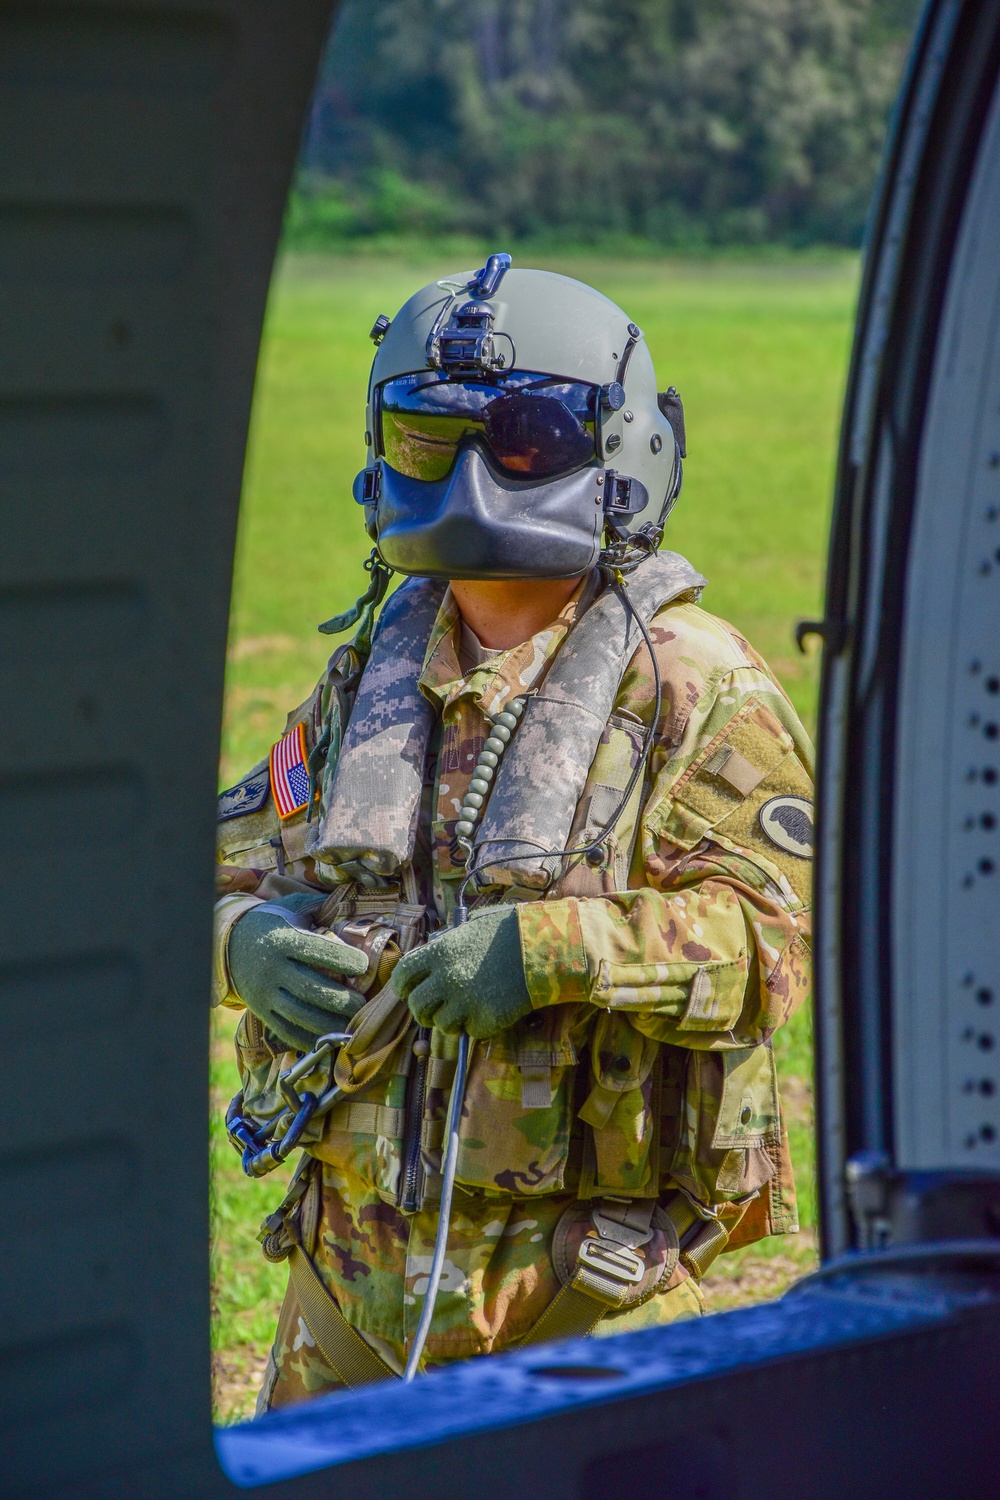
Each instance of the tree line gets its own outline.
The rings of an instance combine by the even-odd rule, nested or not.
[[[859,244],[886,131],[919,0],[378,0],[345,0],[321,68],[286,228],[291,244],[317,245],[378,235],[469,235],[595,245],[635,240],[679,248],[760,242]]]

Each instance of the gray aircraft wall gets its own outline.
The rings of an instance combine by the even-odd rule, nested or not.
[[[212,825],[232,557],[247,428],[263,310],[291,167],[331,9],[329,0],[220,0],[151,4],[4,5],[0,12],[0,625],[0,813],[4,1108],[0,1184],[9,1223],[0,1250],[2,1485],[170,1454],[203,1425],[208,1403],[206,1091]]]

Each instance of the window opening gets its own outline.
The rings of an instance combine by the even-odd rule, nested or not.
[[[500,443],[508,482],[518,471],[521,430],[538,442],[561,420],[597,448],[624,524],[641,501],[617,476],[638,416],[628,405],[629,383],[647,346],[663,386],[650,453],[685,449],[684,394],[691,451],[683,500],[667,519],[664,546],[687,556],[710,580],[703,607],[732,624],[766,659],[809,733],[815,728],[816,656],[792,650],[795,621],[819,616],[830,476],[856,293],[856,245],[876,163],[852,159],[839,222],[823,223],[809,207],[729,206],[725,221],[685,195],[661,160],[640,195],[607,140],[596,147],[559,91],[594,63],[559,6],[536,5],[523,37],[500,7],[485,6],[489,24],[437,16],[433,35],[416,6],[400,5],[376,38],[364,6],[345,4],[318,81],[270,302],[256,396],[233,601],[222,764],[223,854],[232,900],[296,879],[301,808],[322,788],[322,713],[303,736],[303,711],[332,651],[356,632],[328,620],[367,587],[373,608],[398,581],[364,569],[371,547],[357,502],[378,503],[385,461],[378,391],[365,421],[366,379],[373,348],[390,347],[396,311],[419,286],[440,277],[448,297],[483,295],[459,281],[506,244],[514,263],[572,275],[629,310],[604,382],[566,406],[567,383],[485,436],[463,416],[432,474]],[[444,1116],[455,1048],[420,1030],[393,1097],[309,1113],[305,1096],[335,1089],[331,1047],[312,1071],[292,1078],[268,1051],[263,1027],[223,1004],[212,1013],[213,1353],[216,1420],[229,1424],[254,1414],[288,1277],[275,1211],[288,1194],[327,1248],[341,1284],[358,1291],[374,1280],[393,1225],[419,1204],[443,1132],[422,1116],[422,1101],[436,1089]],[[799,1195],[783,1204],[785,1234],[765,1236],[712,1260],[699,1284],[713,1313],[776,1296],[817,1263],[809,1002],[773,1037],[781,1110],[762,1120],[760,1100],[773,1091],[773,1073],[725,1096],[733,1119],[713,1124],[732,1171],[774,1171],[783,1127]],[[373,1142],[416,1141],[363,1203],[308,1187],[293,1151],[267,1174],[246,1176],[227,1138],[225,1112],[241,1086],[233,1050],[239,1026],[241,1052],[273,1094],[272,1119],[289,1109],[309,1146],[325,1117],[367,1128]],[[518,174],[508,176],[488,145],[477,183],[462,177],[445,123],[419,105],[462,42],[470,42],[496,131],[508,106],[536,130]],[[698,771],[700,794],[761,806],[754,835],[783,870],[804,852],[802,786],[786,786],[749,746],[723,740]],[[301,1400],[334,1387],[306,1318],[279,1325],[280,1376]],[[489,807],[471,781],[493,767],[449,731],[430,751],[463,784],[454,841],[466,838]],[[369,959],[367,1000],[404,935],[380,922],[374,904],[340,923]],[[690,1242],[689,1221],[641,1227],[616,1221],[614,1192],[601,1201],[620,1275],[652,1234]],[[494,1240],[522,1236],[528,1266],[553,1227],[524,1196],[498,1202]],[[419,1247],[410,1243],[402,1324],[414,1323],[432,1268],[435,1215],[422,1212]],[[610,1047],[604,1077],[568,1090],[574,1118],[593,1088],[592,1119],[611,1112],[634,1060]],[[496,338],[493,318],[473,311],[455,333],[493,351],[474,378],[501,384],[517,343]],[[551,1089],[553,1041],[515,1062],[522,1102]],[[445,1301],[481,1273],[444,1258],[440,1297]],[[688,1018],[704,1031],[712,1022],[707,991],[699,1017],[700,978],[689,974]],[[655,1111],[691,1084],[657,1065]],[[243,1142],[259,1167],[282,1154],[266,1129]],[[562,1238],[569,1258],[591,1220],[590,1199]],[[576,1363],[574,1378],[610,1381],[611,1366]],[[905,28],[871,42],[901,60]],[[552,176],[577,183],[572,203],[552,200]],[[778,245],[770,254],[725,253],[757,237]],[[614,799],[593,803],[593,834],[616,812]],[[563,157],[553,159],[545,121],[560,118]],[[667,757],[655,747],[641,789],[644,797]],[[536,1171],[537,1152],[523,1151],[511,1173]],[[615,89],[614,119],[640,127]],[[821,246],[806,257],[788,248],[811,237]],[[530,1144],[532,1109],[525,1112],[517,1141]],[[374,1338],[371,1359],[401,1362]],[[605,163],[601,179],[582,170],[584,158]],[[505,269],[488,281],[495,299],[503,295]],[[440,438],[431,428],[419,434],[426,453]],[[462,100],[438,89],[459,121]],[[724,27],[700,40],[724,49]],[[682,1058],[704,1064],[706,1051],[688,1047]],[[469,1185],[459,1168],[457,1214]],[[538,1372],[568,1379],[539,1356]],[[656,1150],[672,1150],[658,1123]],[[335,1158],[315,1170],[335,1178]],[[266,829],[268,797],[280,804]]]

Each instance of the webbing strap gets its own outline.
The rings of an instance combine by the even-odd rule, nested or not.
[[[368,1102],[344,1100],[333,1106],[327,1116],[327,1129],[349,1133],[383,1136],[398,1139],[402,1137],[405,1123],[405,1111],[400,1108]]]
[[[572,1281],[562,1287],[536,1324],[521,1341],[520,1348],[565,1339],[586,1337],[615,1305],[600,1299],[580,1283],[581,1275],[578,1271]],[[621,1293],[624,1299],[625,1291],[624,1286]]]
[[[323,1357],[347,1387],[357,1387],[388,1379],[398,1378],[395,1373],[349,1324],[320,1278],[310,1258],[299,1245],[292,1248],[289,1260],[291,1277],[303,1318]]]
[[[624,1307],[632,1289],[627,1283],[617,1287],[612,1279],[604,1275],[596,1275],[581,1262],[570,1282],[564,1285],[534,1326],[520,1342],[522,1347],[564,1339],[587,1337],[606,1315]],[[653,1204],[645,1201],[632,1204],[620,1204],[604,1199],[598,1206],[601,1215],[629,1227],[639,1228],[643,1220],[648,1223]],[[698,1218],[685,1198],[679,1192],[665,1208],[681,1238]]]
[[[731,1233],[721,1223],[711,1222],[706,1224],[693,1241],[682,1250],[681,1260],[696,1278],[700,1280],[711,1264],[727,1245]]]

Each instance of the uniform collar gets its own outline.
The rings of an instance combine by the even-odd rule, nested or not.
[[[424,695],[442,711],[462,696],[470,696],[485,715],[491,716],[500,711],[510,698],[532,688],[557,653],[578,616],[592,602],[599,576],[592,572],[584,577],[555,620],[528,640],[463,673],[459,661],[461,638],[461,616],[450,586],[446,591],[430,634],[419,684]]]

